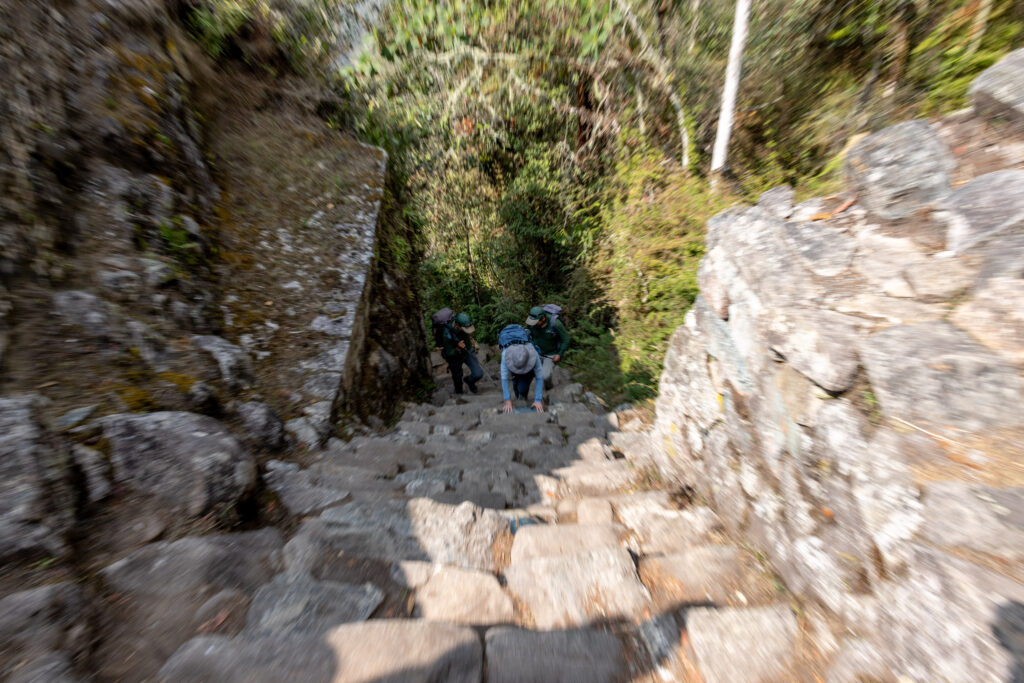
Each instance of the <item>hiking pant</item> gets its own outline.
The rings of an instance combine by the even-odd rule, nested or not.
[[[514,394],[517,398],[533,401],[529,398],[530,394],[530,390],[534,377],[534,373],[532,372],[525,374],[518,374],[512,373],[511,375]]]
[[[472,386],[482,378],[483,372],[475,353],[472,349],[468,349],[464,353],[445,359],[448,364],[453,380],[455,393],[459,394],[463,393],[463,384],[464,380]],[[469,375],[464,377],[462,368],[463,364],[467,365],[470,371]]]
[[[553,360],[548,357],[542,357],[542,366],[545,389],[550,389],[552,386],[552,376],[555,365]]]

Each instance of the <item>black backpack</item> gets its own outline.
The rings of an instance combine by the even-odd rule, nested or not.
[[[445,307],[436,312],[431,316],[432,324],[432,334],[435,347],[443,347],[443,342],[445,329],[456,315],[450,308]]]

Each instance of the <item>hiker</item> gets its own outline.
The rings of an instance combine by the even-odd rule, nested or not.
[[[521,325],[507,325],[499,334],[499,347],[502,351],[501,358],[501,383],[504,401],[503,413],[513,413],[513,406],[509,390],[509,381],[512,381],[515,398],[526,400],[533,380],[537,380],[532,408],[538,412],[544,412],[543,401],[543,375],[541,359],[530,339],[529,333]]]
[[[455,394],[463,394],[463,381],[473,395],[477,393],[477,383],[484,374],[475,352],[472,338],[475,328],[469,315],[465,313],[459,313],[443,326],[440,337],[442,352],[442,356],[447,363],[453,379]],[[464,377],[462,367],[464,363],[469,368],[470,374]]]
[[[568,349],[570,340],[569,335],[564,325],[558,318],[562,308],[552,303],[531,308],[526,323],[529,329],[532,342],[542,356],[543,379],[545,386],[550,388],[554,364],[562,360]]]

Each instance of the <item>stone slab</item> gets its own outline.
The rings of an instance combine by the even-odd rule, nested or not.
[[[586,629],[567,631],[539,632],[513,628],[492,628],[486,633],[486,648],[488,664],[486,682],[491,683],[606,683],[623,680],[625,673],[625,660],[621,642],[613,635],[605,632]]]
[[[641,616],[650,605],[650,596],[637,577],[632,558],[624,548],[606,548],[593,551],[558,557],[540,557],[510,566],[505,572],[508,588],[529,610],[538,629],[544,630],[583,626],[597,621],[635,618]]]

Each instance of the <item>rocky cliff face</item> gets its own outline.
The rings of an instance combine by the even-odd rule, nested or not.
[[[100,3],[0,2],[0,67],[4,73],[0,104],[0,471],[0,591],[73,573],[86,564],[107,562],[143,543],[189,530],[230,527],[252,511],[247,506],[259,488],[258,465],[265,452],[297,454],[326,442],[349,386],[356,385],[381,412],[394,407],[425,370],[425,345],[416,300],[403,265],[380,254],[402,226],[382,221],[387,161],[384,153],[328,128],[313,113],[316,91],[307,83],[254,72],[236,64],[219,71],[192,43],[164,3],[145,0]],[[383,333],[377,301],[402,303]]]
[[[847,160],[850,189],[845,196],[796,203],[788,187],[768,191],[755,206],[737,208],[711,219],[700,275],[701,296],[672,340],[662,380],[651,456],[664,473],[698,487],[730,530],[766,554],[786,585],[826,621],[838,619],[836,635],[822,640],[835,655],[834,679],[908,677],[913,680],[1017,680],[1024,670],[1021,636],[1024,619],[1024,447],[1024,141],[1015,125],[1024,113],[1024,74],[1019,51],[981,76],[972,88],[976,108],[937,122],[906,122],[866,137],[852,149]]]

